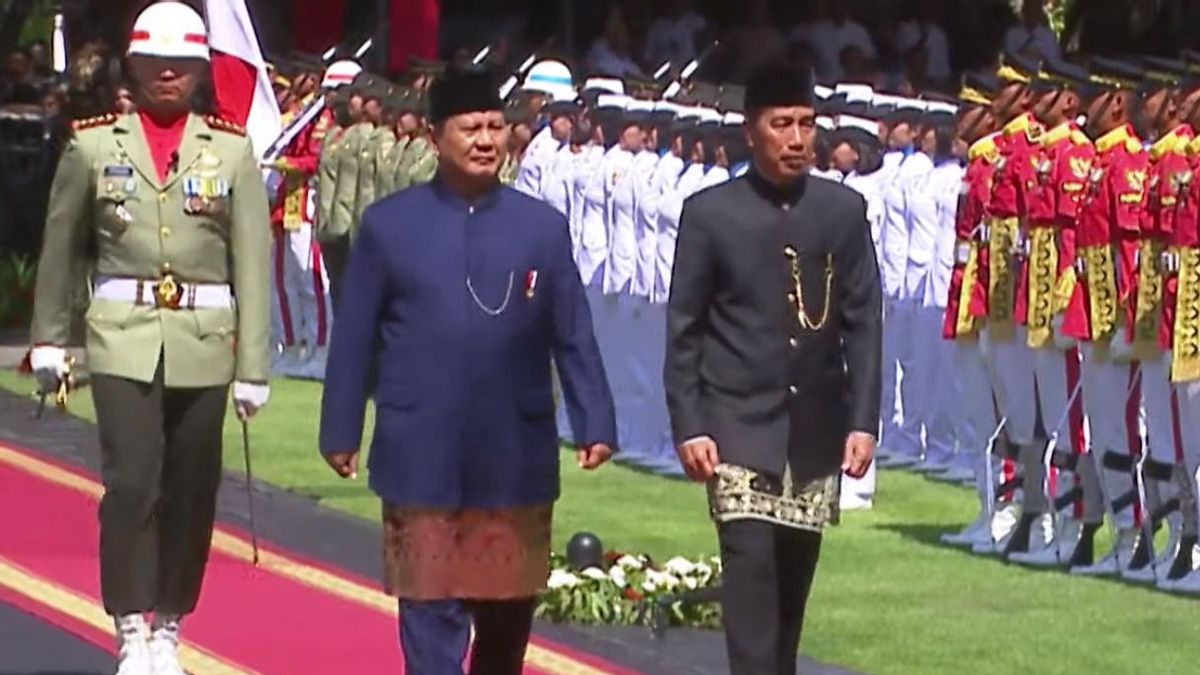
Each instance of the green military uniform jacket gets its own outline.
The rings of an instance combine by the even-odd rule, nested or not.
[[[388,160],[394,147],[399,143],[392,126],[378,128],[379,133],[375,143],[375,187],[374,196],[377,201],[391,194],[390,186],[392,181],[392,177],[388,170]]]
[[[378,147],[382,138],[382,132],[391,133],[387,130],[367,124],[363,132],[364,136],[359,152],[359,163],[353,224],[353,231],[357,232],[363,213],[376,199],[376,192],[377,188],[376,179],[378,155]]]
[[[419,157],[413,165],[409,173],[409,181],[410,185],[417,185],[426,183],[432,180],[436,173],[439,161],[439,157],[437,153],[433,148],[429,148],[424,154]]]
[[[422,136],[418,136],[409,142],[400,157],[395,169],[394,189],[398,191],[405,189],[412,184],[412,169],[417,160],[431,151],[428,140]]]
[[[337,173],[339,158],[347,128],[337,126],[329,130],[323,141],[318,163],[317,182],[318,208],[316,229],[318,240],[326,240],[325,234],[332,225],[337,182]]]
[[[76,124],[76,134],[62,154],[52,188],[36,287],[32,337],[34,344],[66,345],[71,320],[73,276],[93,265],[96,276],[158,281],[169,275],[182,284],[230,284],[237,307],[222,308],[172,309],[125,301],[93,299],[86,311],[88,368],[91,372],[145,382],[153,381],[161,359],[165,387],[217,387],[234,381],[267,382],[269,373],[269,291],[266,267],[270,243],[267,194],[249,139],[239,127],[212,117],[188,116],[178,153],[178,168],[160,182],[138,115],[108,115]]]
[[[323,234],[326,240],[332,240],[347,236],[353,236],[357,228],[357,206],[359,195],[359,177],[362,160],[361,155],[369,134],[374,128],[368,123],[359,123],[346,130],[335,153],[336,163],[334,170],[336,177],[329,227],[324,229]]]
[[[404,153],[410,142],[410,138],[406,134],[398,139],[395,144],[391,147],[378,168],[378,174],[379,198],[386,197],[397,191],[397,170]]]

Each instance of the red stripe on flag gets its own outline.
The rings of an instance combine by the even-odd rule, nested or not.
[[[216,113],[220,117],[244,127],[247,122],[254,99],[257,71],[253,65],[234,56],[217,51],[212,51],[211,65]]]

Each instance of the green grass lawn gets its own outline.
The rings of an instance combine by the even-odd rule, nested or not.
[[[811,657],[874,674],[1043,674],[1124,673],[1183,674],[1200,672],[1200,602],[1112,581],[1076,578],[1060,573],[1027,570],[936,545],[937,535],[972,517],[975,500],[969,490],[932,483],[907,473],[884,473],[880,478],[875,512],[845,514],[842,525],[828,534],[809,612],[803,650]],[[572,532],[586,529],[599,535],[607,547],[648,553],[659,558],[715,553],[715,541],[701,486],[665,479],[615,465],[594,473],[582,473],[565,454],[562,472],[564,494],[555,511],[558,548]],[[316,455],[320,386],[314,383],[276,381],[269,406],[251,425],[256,476],[340,510],[374,520],[379,504],[366,488],[362,475],[355,484],[338,479]],[[227,467],[241,470],[240,430],[231,417],[226,429]],[[32,381],[0,370],[0,386],[26,393],[32,390]],[[89,395],[85,391],[72,400],[72,412],[88,419],[93,413]]]

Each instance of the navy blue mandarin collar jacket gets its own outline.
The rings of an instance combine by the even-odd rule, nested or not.
[[[367,398],[374,395],[377,414],[369,461],[370,486],[387,504],[439,508],[499,508],[549,503],[559,496],[558,446],[551,375],[551,358],[560,378],[574,437],[582,444],[604,442],[616,448],[616,428],[613,401],[593,331],[590,310],[572,255],[567,223],[555,209],[509,188],[499,188],[473,203],[467,202],[438,180],[399,192],[367,209],[344,275],[328,362],[322,406],[320,449],[325,454],[360,448]]]

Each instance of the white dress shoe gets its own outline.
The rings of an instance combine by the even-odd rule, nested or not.
[[[1038,567],[1055,567],[1068,564],[1079,540],[1083,524],[1073,519],[1063,519],[1055,529],[1054,536],[1049,542],[1043,542],[1039,535],[1039,529],[1045,532],[1045,523],[1036,523],[1031,534],[1030,550],[1026,552],[1015,552],[1007,559],[1016,563]]]
[[[154,675],[187,675],[179,662],[178,654],[179,638],[179,625],[178,620],[168,620],[161,623],[157,621],[149,642],[149,649],[152,659]]]
[[[148,643],[149,631],[144,617],[139,614],[120,617],[115,619],[117,639],[117,658],[116,675],[155,675]]]

